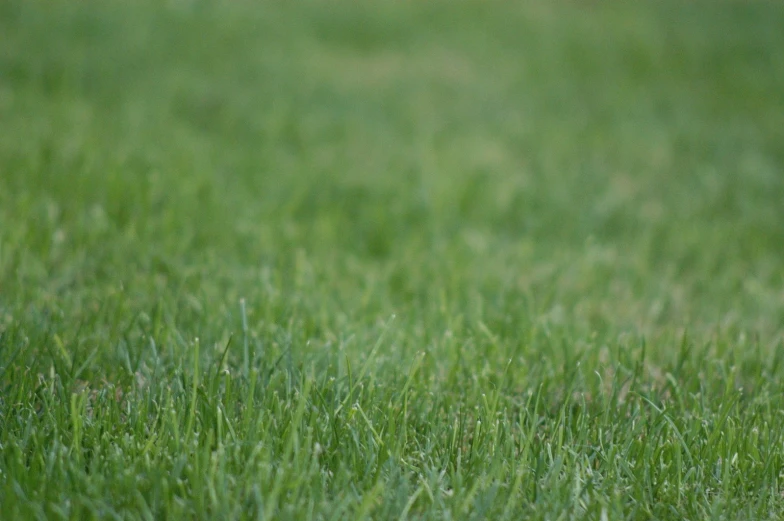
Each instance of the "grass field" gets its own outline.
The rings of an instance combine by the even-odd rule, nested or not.
[[[0,1],[0,520],[22,519],[510,519],[781,519],[784,512],[784,7],[780,2],[462,2],[40,1]]]

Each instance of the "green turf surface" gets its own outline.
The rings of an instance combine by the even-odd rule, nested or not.
[[[229,2],[5,1],[0,4],[0,520],[22,519],[779,519],[784,514],[784,7],[778,2]]]

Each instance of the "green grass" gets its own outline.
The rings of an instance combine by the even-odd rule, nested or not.
[[[0,519],[19,519],[692,519],[780,519],[784,514],[784,88],[784,7],[776,2],[249,2],[5,1],[0,4]]]

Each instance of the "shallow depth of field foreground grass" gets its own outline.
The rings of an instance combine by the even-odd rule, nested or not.
[[[454,2],[50,1],[6,0],[0,4],[0,519],[22,519],[635,519],[780,519],[784,514],[784,28],[784,8],[779,2]]]

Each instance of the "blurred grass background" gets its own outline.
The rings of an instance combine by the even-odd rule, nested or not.
[[[372,282],[372,316],[423,305],[442,289],[459,308],[471,292],[490,301],[520,293],[536,301],[536,314],[558,307],[577,328],[651,333],[683,326],[702,331],[724,326],[777,336],[782,324],[782,299],[784,91],[781,10],[769,3],[584,5],[569,2],[494,5],[305,3],[285,6],[244,2],[50,3],[6,2],[3,7],[0,107],[2,111],[2,277],[6,310],[46,297],[69,314],[82,308],[70,301],[122,285],[139,297],[118,297],[139,312],[169,292],[148,285],[181,283],[192,269],[213,303],[232,306],[243,293],[260,294],[259,270],[267,266],[276,277],[293,277],[295,256],[310,263],[317,294],[358,315],[364,314],[359,297]]]

